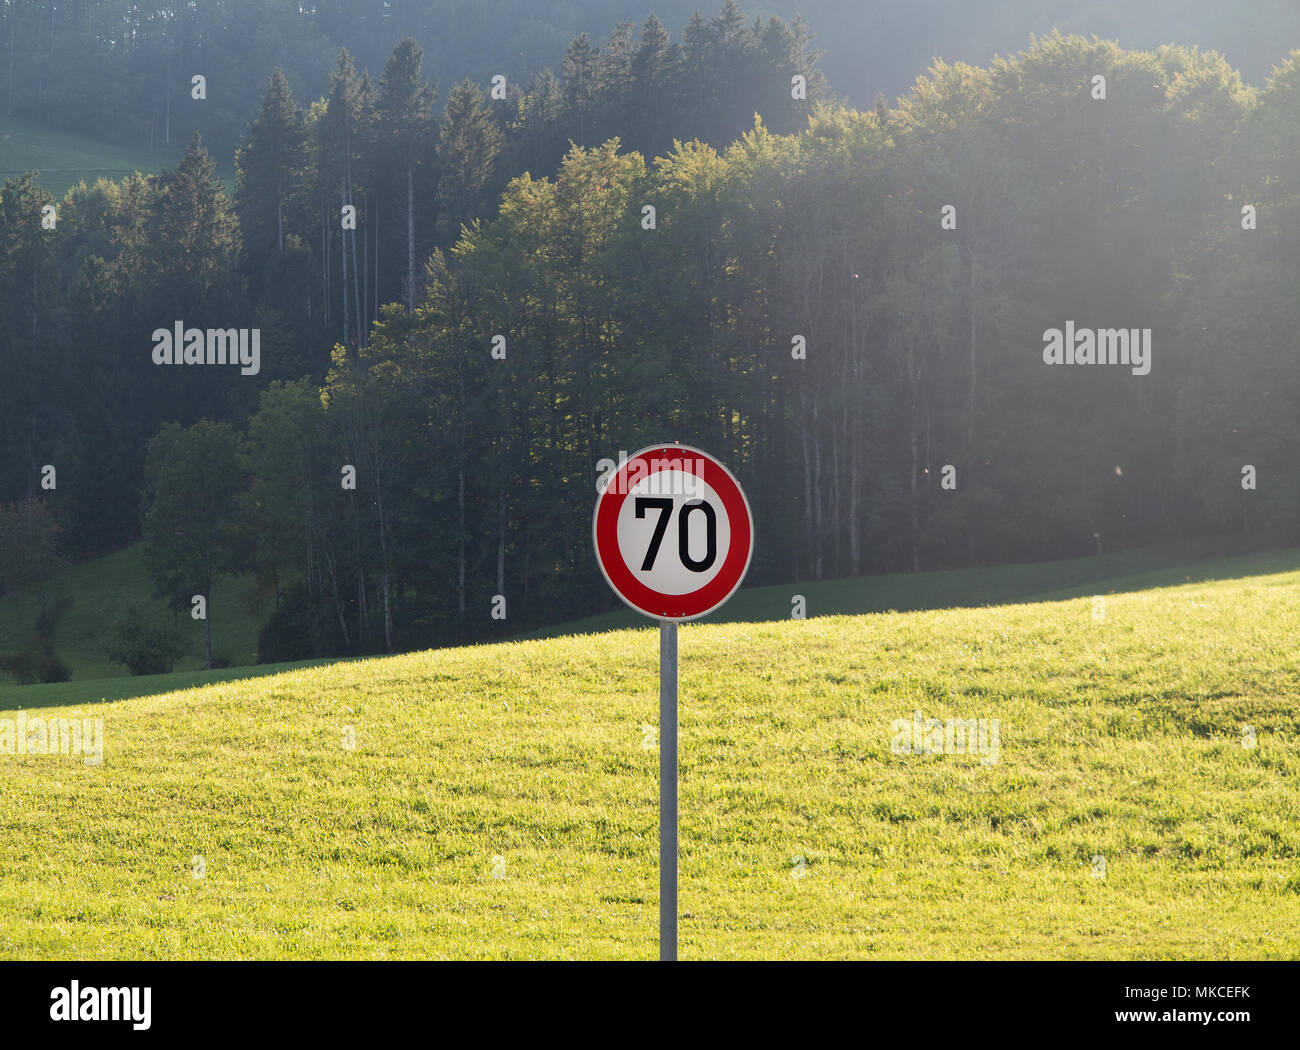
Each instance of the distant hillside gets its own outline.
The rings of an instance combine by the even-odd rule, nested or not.
[[[65,578],[65,592],[73,601],[56,634],[56,652],[69,667],[75,680],[108,678],[128,675],[126,667],[109,662],[106,653],[108,633],[119,609],[130,600],[150,607],[158,618],[166,618],[165,605],[152,597],[152,586],[141,562],[141,547],[137,545],[68,568]],[[251,665],[256,659],[259,618],[250,612],[251,581],[248,577],[220,578],[214,586],[211,610],[214,658],[219,655],[233,666]],[[32,632],[36,614],[35,600],[29,593],[0,597],[0,653],[21,648]],[[177,672],[198,670],[204,663],[202,624],[184,617],[179,621],[191,644],[188,653],[177,662]],[[0,672],[0,690],[13,683]]]
[[[53,129],[30,122],[0,115],[0,183],[31,170],[39,171],[37,184],[59,199],[80,182],[91,184],[101,176],[116,180],[137,171],[147,174],[157,174],[175,167],[184,151],[183,146],[154,148],[107,143],[89,134]],[[226,185],[227,192],[233,192],[235,174],[231,163],[218,164],[217,174]]]
[[[118,179],[133,172],[156,173],[175,166],[183,152],[183,145],[174,149],[155,149],[108,144],[86,134],[53,129],[29,122],[0,115],[0,183],[30,170],[40,170],[38,184],[60,199],[73,186],[82,181],[92,183],[101,176]]]
[[[1053,562],[816,581],[743,589],[709,620],[713,622],[762,622],[790,619],[792,596],[804,596],[807,617],[1000,605],[1009,602],[1061,600],[1095,594],[1125,593],[1155,587],[1300,570],[1300,550],[1242,552],[1239,540],[1223,540],[1141,549],[1120,554]],[[193,644],[173,675],[129,679],[126,668],[107,661],[104,640],[117,609],[128,600],[146,603],[164,616],[162,603],[155,600],[141,561],[141,547],[134,546],[68,568],[64,587],[74,599],[57,635],[57,653],[72,669],[73,681],[64,685],[18,686],[0,672],[0,708],[6,704],[71,703],[87,697],[126,696],[222,681],[245,674],[269,674],[278,668],[254,665],[263,611],[254,611],[250,577],[223,578],[215,585],[212,615],[214,652],[230,661],[231,669],[204,673],[201,625],[183,619]],[[36,607],[31,595],[0,596],[0,653],[18,646],[32,633]],[[645,625],[644,617],[622,608],[611,613],[559,624],[519,636],[530,639],[615,631]]]

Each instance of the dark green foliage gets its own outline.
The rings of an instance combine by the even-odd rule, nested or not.
[[[42,603],[38,611],[36,622],[36,630],[42,654],[53,660],[55,653],[55,640],[59,624],[72,604],[72,599],[65,595],[61,595],[46,602]]]
[[[244,270],[249,276],[253,299],[270,290],[273,301],[292,302],[294,291],[299,291],[299,298],[311,287],[302,281],[288,287],[265,288],[272,275],[266,271],[286,252],[286,234],[303,226],[308,208],[309,159],[304,121],[282,72],[278,68],[272,75],[258,115],[250,125],[245,141],[236,154],[236,166],[239,178],[236,206],[245,251]]]
[[[179,631],[155,619],[137,604],[129,603],[121,611],[110,629],[107,654],[111,661],[125,665],[133,675],[144,675],[170,673],[174,668],[176,659],[186,651],[186,645]]]
[[[174,610],[190,609],[193,596],[207,598],[207,612],[204,618],[207,666],[212,667],[210,627],[213,613],[211,598],[214,579],[238,566],[242,541],[237,522],[236,507],[244,482],[237,465],[235,433],[230,425],[203,420],[189,428],[167,423],[150,444],[145,467],[146,492],[142,526],[145,564],[155,584],[158,596],[166,599]]]
[[[34,596],[36,605],[35,634],[22,650],[0,656],[0,669],[11,674],[21,683],[67,681],[71,672],[56,655],[56,638],[59,625],[72,603],[72,598],[63,593],[62,575],[66,562],[62,552],[61,526],[47,502],[29,497],[0,507],[0,590],[13,596],[22,593]]]
[[[480,88],[467,80],[452,90],[439,132],[440,156],[443,173],[439,183],[438,200],[443,242],[454,242],[462,225],[488,213],[488,191],[495,181],[497,161],[504,142],[504,137]]]
[[[774,127],[792,127],[804,110],[749,97],[754,76],[733,76],[723,59],[727,47],[762,65],[790,34],[774,22],[725,31],[704,18],[698,61],[719,73],[720,90],[732,91],[728,125],[713,124],[712,101],[684,93],[679,45],[656,19],[631,30],[641,10],[620,0],[607,44],[587,42],[582,85],[541,72],[542,14],[519,26],[501,13],[459,13],[477,34],[504,28],[536,59],[522,68],[490,62],[457,90],[441,116],[425,68],[455,84],[466,57],[448,42],[445,20],[395,5],[378,24],[367,10],[303,14],[198,5],[167,27],[113,2],[72,10],[40,2],[13,6],[0,31],[17,41],[14,110],[58,122],[64,97],[47,80],[65,77],[126,122],[138,101],[155,138],[190,143],[174,171],[79,187],[56,203],[27,176],[13,177],[0,191],[0,443],[0,500],[30,492],[38,467],[54,460],[67,484],[62,506],[68,552],[81,557],[115,548],[139,536],[137,504],[146,445],[167,419],[187,427],[202,418],[242,425],[266,382],[307,377],[323,383],[335,340],[356,349],[388,303],[419,304],[428,256],[455,243],[463,223],[490,217],[508,180],[526,169],[538,178],[556,170],[577,121],[589,143],[619,135],[625,148],[666,153],[674,138],[711,137],[721,146],[747,127],[757,106]],[[261,377],[247,378],[227,370],[155,367],[150,358],[151,333],[178,320],[200,327],[261,327],[265,362]],[[295,36],[295,25],[358,48],[361,63],[344,53],[335,61]],[[208,78],[209,100],[192,101],[178,57]],[[233,165],[239,182],[232,202],[216,175],[214,157]],[[483,92],[496,71],[508,77],[508,98],[489,101]],[[41,229],[42,207],[58,203],[58,229]],[[118,67],[122,31],[132,40],[130,67]],[[146,67],[156,70],[138,91],[121,90]],[[357,229],[340,228],[343,205],[356,208]],[[303,110],[294,99],[295,84],[303,99],[328,94]],[[361,69],[384,69],[376,86]],[[114,120],[97,127],[105,135],[121,130]],[[547,55],[559,67],[563,39]],[[76,52],[77,62],[46,62]],[[685,4],[669,24],[685,23]]]
[[[258,663],[272,663],[304,660],[320,655],[321,646],[315,606],[305,582],[298,582],[280,594],[265,624],[258,635]]]
[[[56,656],[43,650],[41,646],[35,645],[14,653],[6,654],[0,653],[0,672],[8,673],[21,685],[40,683],[53,683],[69,681],[71,677],[71,669]]]
[[[59,203],[59,229],[39,229],[40,209],[50,202],[27,176],[0,190],[0,498],[33,493],[42,464],[56,461],[70,548],[78,554],[143,535],[152,575],[173,609],[186,609],[222,572],[250,571],[269,610],[264,659],[372,652],[471,640],[599,610],[613,601],[592,562],[589,535],[597,462],[665,438],[701,445],[737,472],[759,519],[752,583],[1093,553],[1226,530],[1295,543],[1300,529],[1297,56],[1264,89],[1248,86],[1220,56],[1179,47],[1127,52],[1103,39],[1042,36],[1027,51],[986,68],[936,62],[892,109],[829,106],[803,23],[751,19],[732,2],[674,34],[654,17],[574,38],[558,73],[525,79],[503,69],[456,81],[403,33],[374,83],[372,53],[386,31],[420,22],[403,4],[378,24],[347,4],[316,5],[328,35],[355,18],[374,32],[337,55],[323,98],[300,110],[289,88],[295,76],[260,76],[230,202],[197,136],[175,170],[79,188]],[[257,326],[263,334],[263,373],[157,367],[148,333],[181,317],[188,325]],[[1150,327],[1155,334],[1150,376],[1119,368],[1052,369],[1041,362],[1042,331],[1071,319],[1083,327]],[[453,84],[437,115],[424,68]],[[1088,100],[1089,77],[1110,80],[1105,104]],[[489,73],[511,76],[505,99],[488,95]],[[1239,210],[1259,205],[1259,230],[1245,232]],[[510,619],[491,620],[493,595],[506,595]],[[808,76],[808,101],[791,98],[791,77]],[[957,229],[940,229],[940,208],[957,207]],[[1240,486],[1243,465],[1254,465],[1260,485]],[[794,337],[807,338],[807,360],[791,356]]]
[[[71,680],[72,669],[56,657],[45,656],[40,671],[40,681],[44,683],[57,683]]]

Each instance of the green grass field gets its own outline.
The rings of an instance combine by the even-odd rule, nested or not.
[[[1102,621],[1089,595],[998,606],[684,626],[681,630],[681,954],[682,958],[1300,958],[1300,551],[1154,570],[1109,587]],[[96,683],[4,690],[0,709],[103,717],[104,763],[89,767],[77,756],[0,756],[0,956],[8,958],[654,958],[657,950],[657,632],[645,627],[324,665],[200,686],[185,681],[125,680],[176,691],[95,703]],[[999,719],[997,763],[969,754],[895,754],[893,723],[921,709],[927,717]],[[804,586],[813,615],[831,606],[818,595],[868,581]],[[1042,587],[1086,588],[1073,562]]]
[[[129,600],[146,605],[160,621],[170,616],[164,603],[153,598],[153,592],[142,561],[141,546],[137,544],[67,569],[64,577],[64,592],[73,600],[58,629],[55,651],[71,669],[74,680],[109,678],[130,675],[124,666],[110,662],[106,654],[110,630],[121,606]],[[257,635],[262,616],[250,606],[253,584],[250,577],[220,577],[214,584],[209,610],[212,628],[214,656],[225,656],[233,667],[254,663],[257,655]],[[33,594],[22,594],[0,598],[0,652],[21,647],[34,633],[37,604]],[[192,671],[204,667],[203,624],[183,614],[178,621],[190,648],[177,662],[177,671]],[[0,673],[0,706],[5,703],[6,689],[18,688],[14,703],[27,703],[25,691],[39,687],[16,687]]]
[[[184,142],[173,148],[136,148],[100,142],[80,134],[52,129],[0,115],[0,182],[29,170],[40,170],[39,184],[59,199],[80,180],[92,184],[100,175],[117,180],[134,171],[159,172],[176,164],[184,150]]]
[[[170,146],[138,147],[103,142],[82,134],[54,129],[0,114],[0,183],[30,170],[40,171],[36,183],[60,200],[78,182],[94,183],[100,176],[118,180],[137,170],[146,173],[158,173],[176,166],[190,137],[188,131]],[[219,161],[217,174],[225,183],[228,192],[233,191],[233,172],[230,164]]]
[[[789,618],[793,594],[805,595],[808,616],[931,609],[1055,599],[1095,593],[1111,593],[1213,578],[1232,578],[1267,571],[1275,554],[1243,551],[1238,541],[1218,540],[1151,548],[1068,561],[868,577],[742,589],[710,622],[756,622]],[[64,592],[74,600],[56,636],[56,649],[81,687],[26,687],[12,695],[13,682],[0,671],[0,706],[129,695],[200,684],[203,676],[155,677],[140,682],[100,682],[129,675],[125,666],[111,663],[106,656],[107,635],[120,606],[129,600],[151,607],[158,618],[167,616],[163,603],[154,599],[138,544],[70,567],[65,573]],[[233,668],[256,661],[257,635],[267,609],[253,605],[253,582],[247,577],[217,579],[210,608],[214,654],[226,657]],[[37,604],[32,593],[0,597],[0,653],[21,647],[33,636]],[[540,638],[632,628],[641,624],[641,617],[620,605],[612,612],[521,634],[519,638]],[[198,671],[204,665],[202,624],[181,618],[191,648],[177,663],[178,673]],[[230,677],[222,672],[213,681]]]
[[[901,574],[892,574],[747,588],[740,591],[716,613],[707,618],[709,622],[751,622],[790,619],[793,596],[802,594],[807,600],[806,616],[915,611],[959,607],[976,607],[1017,602],[1044,601],[1138,590],[1213,579],[1229,579],[1270,572],[1279,564],[1277,551],[1253,550],[1236,538],[1223,538],[1136,549],[1122,553],[1045,563],[1031,563]],[[640,615],[620,604],[611,612],[522,634],[524,639],[632,628],[645,622]]]

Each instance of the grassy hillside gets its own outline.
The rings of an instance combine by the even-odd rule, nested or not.
[[[1300,958],[1300,567],[1294,552],[1256,565],[1261,575],[1110,594],[1100,621],[1090,599],[750,624],[691,624],[681,628],[681,954],[683,958]],[[77,708],[104,721],[104,764],[88,767],[78,757],[0,757],[0,957],[293,957],[654,958],[656,951],[657,861],[656,632],[645,628],[334,664]],[[919,709],[928,718],[999,719],[997,762],[971,754],[895,754],[895,724]]]
[[[74,680],[108,678],[130,674],[124,666],[110,663],[106,655],[107,636],[120,607],[130,599],[150,606],[159,618],[169,616],[163,603],[155,600],[141,558],[141,548],[138,544],[67,569],[64,591],[73,601],[56,634],[56,651],[72,671]],[[256,661],[257,634],[261,619],[250,610],[252,583],[249,577],[224,577],[215,582],[210,607],[214,653],[228,658],[232,666],[250,664]],[[37,607],[33,594],[21,594],[0,598],[0,652],[20,647],[33,634]],[[183,615],[179,622],[191,647],[177,663],[178,671],[200,669],[204,663],[203,624]],[[12,682],[0,674],[0,693]]]
[[[38,184],[57,198],[62,198],[67,191],[81,181],[93,184],[101,175],[116,180],[137,170],[146,173],[157,173],[176,166],[189,139],[188,131],[171,146],[135,147],[107,143],[76,133],[47,128],[0,114],[0,183],[29,170],[39,170]],[[217,174],[226,184],[228,191],[233,189],[233,171],[229,164],[219,164]]]
[[[38,183],[58,198],[79,181],[94,182],[100,175],[117,179],[134,171],[157,172],[176,165],[184,149],[184,142],[173,148],[149,149],[108,144],[74,133],[51,129],[0,115],[0,182],[34,168],[41,172]]]
[[[1263,551],[1246,549],[1238,538],[1223,538],[1137,549],[1122,553],[1060,561],[827,580],[742,589],[716,613],[708,617],[709,622],[757,622],[790,618],[794,595],[806,598],[806,617],[983,606],[1013,602],[1042,601],[1143,589],[1211,579],[1229,579],[1300,567],[1300,551]],[[523,634],[526,639],[631,628],[645,622],[643,617],[620,604],[614,611]]]
[[[1242,553],[1236,540],[1166,546],[1069,561],[821,581],[741,590],[710,622],[754,622],[789,618],[793,594],[805,596],[808,616],[915,610],[1057,598],[1137,589],[1195,580],[1253,575],[1300,563],[1300,554]],[[162,614],[142,564],[138,545],[69,568],[65,583],[73,604],[59,629],[56,649],[83,688],[71,690],[28,687],[11,702],[32,705],[49,697],[70,702],[110,695],[131,695],[200,683],[194,676],[174,681],[153,678],[146,688],[97,680],[126,677],[126,667],[109,663],[105,654],[105,637],[119,606],[128,599],[151,604]],[[252,582],[247,577],[217,581],[212,608],[214,653],[228,657],[232,666],[250,665],[256,660],[256,636],[265,612],[251,607]],[[32,634],[37,605],[31,595],[0,597],[0,652],[18,647]],[[620,606],[616,611],[521,634],[521,638],[553,637],[637,627],[642,619]],[[186,620],[183,625],[191,640],[191,649],[178,664],[178,671],[197,671],[203,664],[202,625]],[[13,683],[0,672],[0,704]]]

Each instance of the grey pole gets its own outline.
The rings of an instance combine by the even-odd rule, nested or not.
[[[677,622],[662,619],[660,637],[660,961],[677,961],[677,946],[678,788],[677,710]]]

